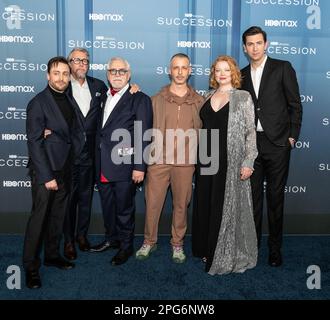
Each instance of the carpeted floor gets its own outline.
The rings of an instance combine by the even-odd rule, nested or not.
[[[147,261],[139,261],[132,257],[125,265],[113,267],[109,262],[116,251],[111,250],[101,253],[84,253],[80,252],[74,270],[64,271],[51,267],[42,266],[40,272],[42,279],[42,288],[38,290],[30,290],[25,288],[25,276],[22,268],[22,290],[9,290],[6,286],[7,279],[10,275],[6,273],[8,265],[21,265],[21,259],[23,240],[23,236],[0,235],[0,299],[98,299],[176,300],[180,299],[199,300],[212,300],[233,299],[237,300],[272,299],[288,300],[295,299],[330,299],[330,236],[288,236],[284,237],[283,256],[284,263],[282,267],[276,268],[269,267],[267,263],[268,254],[266,244],[267,237],[264,237],[257,267],[242,274],[233,274],[222,276],[211,276],[204,272],[204,264],[197,258],[191,256],[190,236],[185,239],[185,248],[187,255],[187,262],[181,265],[172,263],[168,236],[160,236],[158,248]],[[309,276],[306,269],[311,265],[318,265],[321,270],[321,289],[308,290],[306,283]],[[91,236],[90,239],[93,244],[103,240],[102,236]],[[140,246],[143,238],[139,235],[135,240],[136,249]]]

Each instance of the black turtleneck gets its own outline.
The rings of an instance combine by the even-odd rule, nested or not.
[[[57,105],[59,108],[69,127],[70,128],[72,128],[73,122],[74,113],[73,108],[66,95],[63,91],[63,93],[58,92],[53,89],[48,85],[48,87],[51,93],[55,100]]]

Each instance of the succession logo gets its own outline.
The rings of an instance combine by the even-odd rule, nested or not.
[[[81,47],[89,49],[93,48],[94,49],[108,49],[131,50],[144,50],[145,48],[145,43],[142,41],[127,41],[119,40],[115,38],[111,37],[107,37],[102,35],[95,37],[95,40],[76,40],[72,39],[68,40],[68,47],[71,48],[77,47]]]
[[[0,167],[26,167],[28,163],[28,156],[22,156],[14,154],[10,154],[9,156],[8,154],[8,158],[0,158]]]
[[[7,111],[0,111],[0,120],[26,120],[26,109],[22,109],[14,107],[8,107]]]
[[[22,23],[31,22],[50,22],[54,23],[56,20],[55,13],[35,12],[28,12],[22,8],[17,5],[10,5],[5,8],[1,15],[1,18],[6,21],[6,25],[9,30],[22,29]]]
[[[246,4],[257,5],[266,5],[264,6],[270,5],[275,6],[279,6],[283,7],[284,6],[310,6],[314,5],[315,6],[319,6],[319,0],[246,0],[245,2]]]
[[[202,65],[197,64],[193,64],[191,65],[192,69],[192,73],[191,74],[192,76],[196,75],[203,76],[209,76],[210,74],[210,69],[209,67],[205,67]],[[156,74],[161,75],[165,74],[169,75],[169,70],[168,66],[157,66],[156,69]]]
[[[317,55],[317,48],[315,47],[310,47],[292,46],[291,44],[287,43],[283,43],[275,41],[271,41],[268,46],[267,51],[269,54],[284,55]]]
[[[157,19],[157,24],[161,26],[183,26],[200,27],[204,27],[209,28],[207,27],[222,28],[231,28],[232,26],[232,20],[230,19],[215,19],[207,18],[202,15],[194,15],[191,13],[185,13],[183,17],[174,17],[158,16]]]
[[[23,59],[18,59],[10,57],[6,58],[4,62],[0,61],[0,72],[1,70],[8,71],[31,71],[29,72],[41,71],[46,72],[47,70],[47,64],[41,64],[28,62],[27,60]]]

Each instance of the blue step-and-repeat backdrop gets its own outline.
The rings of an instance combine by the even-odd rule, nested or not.
[[[329,184],[330,170],[330,19],[330,1],[326,0],[122,0],[1,0],[0,5],[0,206],[0,213],[29,212],[31,206],[30,183],[25,166],[28,161],[25,130],[26,108],[28,101],[46,86],[46,63],[54,55],[67,55],[74,46],[87,48],[91,56],[90,75],[106,80],[106,62],[113,56],[123,56],[130,62],[132,69],[132,82],[137,83],[146,94],[153,95],[168,82],[168,62],[173,53],[185,52],[192,58],[193,74],[189,82],[202,94],[208,89],[208,79],[212,62],[220,53],[234,56],[243,68],[248,62],[242,50],[241,33],[251,25],[259,25],[268,33],[269,43],[268,54],[272,57],[291,61],[296,70],[301,92],[303,107],[303,126],[297,147],[292,153],[290,173],[286,189],[286,200],[285,213],[290,214],[330,214]],[[137,216],[143,219],[144,207],[143,188],[137,195]],[[93,212],[101,212],[97,193],[94,199]],[[169,198],[164,209],[168,214],[171,210]]]

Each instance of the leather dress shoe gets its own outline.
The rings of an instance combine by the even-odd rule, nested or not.
[[[56,267],[63,270],[68,270],[74,268],[75,264],[64,259],[65,258],[59,257],[58,258],[52,259],[45,259],[44,264],[46,266],[51,266]]]
[[[78,244],[80,251],[89,251],[90,249],[90,244],[87,238],[83,236],[78,236],[76,240]]]
[[[128,258],[133,255],[133,249],[125,250],[120,249],[114,257],[112,258],[111,263],[113,265],[120,265],[125,263],[126,261],[127,263]]]
[[[26,271],[26,286],[31,289],[37,289],[41,287],[41,280],[38,271],[34,270],[30,271]]]
[[[90,247],[89,251],[92,252],[103,252],[109,249],[118,249],[120,245],[119,242],[115,241],[103,241],[103,242],[97,245]]]
[[[74,244],[71,242],[69,242],[64,244],[64,257],[68,259],[69,260],[75,260],[77,257],[77,253]]]
[[[269,260],[268,262],[270,266],[274,267],[278,267],[282,265],[282,257],[280,251],[273,251],[275,252],[271,252],[269,256]]]

